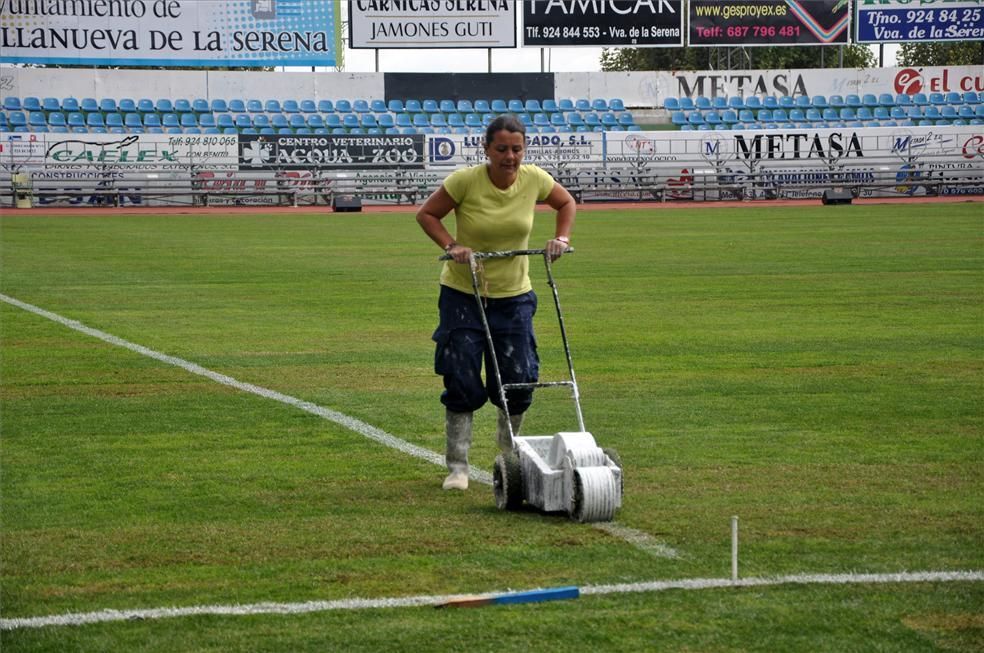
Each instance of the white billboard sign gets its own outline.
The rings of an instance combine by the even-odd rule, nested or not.
[[[476,48],[516,48],[516,0],[349,0],[349,47],[353,49]]]
[[[137,66],[335,66],[340,32],[340,0],[0,0],[0,62],[13,63]]]

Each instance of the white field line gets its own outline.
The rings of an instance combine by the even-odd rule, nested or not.
[[[340,610],[354,610],[438,606],[460,598],[495,597],[503,592],[491,592],[479,595],[429,595],[392,598],[364,599],[359,598],[329,601],[314,601],[295,603],[266,603],[231,605],[212,605],[148,609],[112,610],[34,617],[0,619],[0,630],[8,630],[62,626],[78,626],[96,623],[169,618],[206,615],[226,616],[273,615],[292,615]],[[601,595],[682,590],[704,590],[791,585],[831,585],[972,582],[984,581],[984,571],[951,571],[947,572],[908,572],[881,574],[805,574],[732,580],[725,578],[698,578],[610,585],[586,586],[579,588],[581,595]]]
[[[131,342],[6,295],[0,293],[0,300],[19,308],[105,342],[182,369],[229,387],[288,405],[325,419],[398,451],[443,467],[445,463],[444,456],[425,448],[415,445],[351,416],[272,390],[241,381],[180,358],[170,356]],[[596,527],[653,555],[672,558],[679,557],[675,550],[642,531],[608,524],[598,524]],[[470,479],[486,485],[492,485],[492,474],[472,466],[470,470]]]

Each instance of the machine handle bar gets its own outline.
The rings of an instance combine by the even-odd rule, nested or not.
[[[521,250],[513,250],[482,252],[472,252],[474,259],[499,258],[504,258],[516,256],[522,256],[543,255],[547,251],[544,249],[525,249]],[[443,261],[452,259],[450,254],[444,254],[437,259]],[[569,246],[563,253],[572,253],[576,250]]]

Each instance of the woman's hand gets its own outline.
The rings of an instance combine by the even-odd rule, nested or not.
[[[465,264],[469,263],[470,257],[473,251],[469,248],[454,242],[446,251],[449,256],[457,263],[461,264]]]
[[[569,242],[566,238],[558,237],[548,241],[545,248],[551,262],[558,260],[569,247]]]

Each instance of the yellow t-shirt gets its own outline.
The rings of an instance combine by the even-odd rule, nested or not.
[[[497,188],[491,181],[485,163],[456,171],[445,179],[443,186],[457,205],[455,241],[476,251],[494,251],[527,249],[533,223],[535,204],[547,198],[555,183],[550,174],[537,166],[529,164],[521,165],[515,182],[505,190]],[[482,260],[484,271],[480,278],[482,294],[492,298],[514,297],[529,292],[532,288],[528,274],[528,256]],[[440,279],[441,284],[466,293],[473,292],[471,276],[468,265],[446,261]]]

